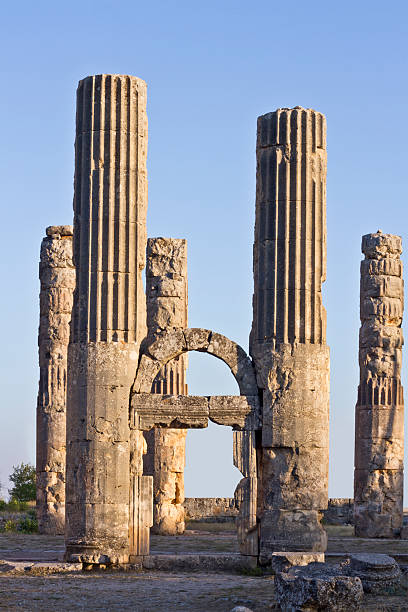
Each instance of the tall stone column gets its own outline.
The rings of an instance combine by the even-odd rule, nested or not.
[[[404,423],[403,389],[401,383],[401,364],[403,340],[402,328],[403,296],[402,263],[400,259],[402,244],[400,236],[378,233],[364,235],[362,239],[362,251],[366,257],[361,263],[360,309],[361,322],[359,348],[360,381],[356,411],[355,436],[355,468],[354,491],[355,513],[355,532],[357,536],[373,538],[391,538],[400,536],[403,522],[403,493]]]
[[[297,107],[293,109],[281,109],[258,118],[257,139],[257,172],[254,273],[253,322],[250,340],[250,352],[255,362],[258,384],[263,391],[263,425],[259,467],[263,494],[258,499],[258,518],[260,522],[260,560],[267,561],[273,551],[325,551],[327,539],[321,524],[321,511],[327,507],[328,497],[329,359],[329,350],[326,344],[326,319],[321,292],[326,270],[326,124],[324,115],[313,110]]]
[[[39,272],[41,286],[40,295],[40,321],[38,338],[40,375],[37,408],[37,456],[36,461],[37,481],[37,515],[40,533],[54,535],[63,534],[65,525],[65,468],[66,446],[66,395],[67,361],[73,293],[75,286],[75,270],[72,259],[72,226],[51,226],[46,229],[46,237],[42,239]]]
[[[171,329],[187,328],[187,307],[188,303],[187,280],[187,240],[167,238],[149,238],[147,246],[146,289],[148,337],[153,338]],[[147,453],[144,458],[144,473],[153,475],[153,494],[154,498],[153,517],[153,532],[160,534],[173,535],[183,533],[185,528],[184,515],[184,478],[186,429],[171,429],[155,428],[145,433],[147,444]],[[187,395],[186,372],[188,358],[186,353],[167,363],[155,379],[152,388],[152,393],[176,395]]]
[[[146,162],[147,142],[146,83],[138,78],[124,75],[96,75],[80,80],[77,92],[74,198],[74,257],[77,279],[73,308],[71,338],[69,352],[67,426],[66,559],[79,559],[86,563],[124,562],[128,561],[130,520],[131,479],[138,475],[139,460],[132,466],[129,414],[130,391],[137,367],[140,343],[146,332],[146,313],[141,271],[145,266],[147,191]]]

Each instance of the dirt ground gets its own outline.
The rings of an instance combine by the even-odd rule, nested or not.
[[[43,577],[4,577],[0,579],[1,596],[0,601],[0,609],[12,611],[23,610],[59,611],[78,610],[94,611],[105,610],[131,610],[147,612],[168,610],[229,611],[236,605],[244,605],[255,611],[272,610],[273,594],[273,581],[269,578],[253,578],[245,576],[202,574],[143,573],[101,572],[90,574],[58,575]]]
[[[230,612],[236,605],[244,606],[255,612],[278,610],[274,601],[274,581],[272,576],[252,576],[247,573],[185,572],[164,572],[154,571],[132,572],[114,570],[108,571],[77,572],[42,576],[12,575],[0,571],[0,610],[15,611],[45,611],[62,612],[74,610],[95,611],[133,610],[139,612],[152,612],[185,610],[201,612]],[[196,524],[190,523],[186,535],[175,537],[152,536],[151,554],[168,552],[175,554],[199,552],[217,553],[237,551],[236,540],[230,524]],[[63,537],[2,533],[0,537],[0,559],[34,559],[46,561],[57,561],[63,550]],[[329,537],[329,551],[336,552],[371,551],[391,554],[408,554],[408,542],[371,541],[361,540],[352,537],[352,529],[347,527],[328,527]],[[404,574],[402,589],[385,597],[365,596],[362,611],[408,612],[408,574]]]

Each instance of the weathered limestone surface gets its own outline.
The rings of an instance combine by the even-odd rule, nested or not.
[[[234,494],[239,510],[239,514],[236,520],[238,543],[241,554],[256,557],[259,555],[259,526],[257,518],[258,502],[258,496],[260,495],[258,479],[257,434],[254,427],[250,426],[249,430],[239,431],[233,431],[233,463],[239,470],[243,476],[236,488]],[[255,419],[251,419],[253,424]]]
[[[349,498],[332,498],[328,500],[328,508],[324,511],[323,515],[324,523],[332,525],[352,525],[354,522],[354,500]]]
[[[131,426],[144,431],[149,430],[153,427],[166,428],[206,428],[209,420],[222,425],[229,426],[236,430],[260,430],[260,408],[258,396],[181,396],[139,393],[132,396],[131,403]]]
[[[402,263],[400,259],[402,244],[400,237],[379,232],[362,237],[362,248],[365,258],[361,263],[360,311],[361,321],[359,350],[360,380],[356,410],[354,499],[355,503],[355,534],[362,537],[387,538],[400,537],[403,519],[403,492],[404,424],[403,390],[401,384],[401,364],[403,340],[402,327],[403,297]]]
[[[349,575],[359,577],[362,583],[363,588],[365,593],[386,594],[391,592],[400,586],[401,576],[401,571],[398,564],[395,559],[385,554],[360,553],[350,555],[349,563],[346,567]]]
[[[138,78],[122,75],[96,75],[80,80],[77,92],[74,198],[74,260],[76,268],[76,289],[74,296],[68,364],[66,530],[66,558],[88,563],[127,562],[134,546],[148,550],[149,481],[142,475],[143,466],[138,453],[143,451],[141,432],[129,431],[129,397],[138,362],[140,343],[146,333],[146,307],[141,274],[145,264],[147,192],[146,161],[147,141],[146,84]],[[142,524],[144,529],[143,542],[139,531],[133,536]]]
[[[326,272],[326,123],[323,115],[310,109],[281,109],[258,118],[257,142],[257,177],[254,269],[253,323],[250,340],[250,353],[255,362],[258,384],[263,391],[262,472],[262,497],[259,504],[261,560],[266,561],[274,551],[325,551],[327,538],[320,522],[322,512],[327,506],[328,466],[329,356],[326,340],[326,317],[322,302],[321,288]]]
[[[185,514],[186,518],[190,520],[196,520],[206,522],[224,522],[233,520],[237,516],[239,511],[236,500],[235,498],[185,498],[184,502]]]
[[[188,291],[187,284],[187,240],[160,237],[147,239],[146,289],[148,338],[158,338],[164,331],[187,328]],[[186,430],[155,428],[145,434],[147,445],[147,453],[144,459],[144,473],[153,476],[153,494],[154,500],[153,523],[153,532],[160,534],[174,535],[183,533],[185,528],[184,515],[184,479]],[[171,360],[163,366],[153,383],[151,391],[156,394],[187,395],[186,370],[188,357],[185,353]]]
[[[37,408],[37,457],[36,461],[37,479],[37,514],[40,534],[64,534],[65,518],[65,485],[67,361],[73,293],[75,286],[75,270],[72,259],[72,226],[51,226],[46,229],[46,236],[42,241],[40,258],[39,273],[41,285],[40,296],[40,321],[38,338],[40,375]]]
[[[325,554],[321,552],[320,553],[286,552],[273,552],[271,559],[271,567],[274,573],[276,574],[280,572],[286,572],[293,567],[303,567],[313,563],[325,563]]]
[[[342,610],[347,611],[359,608],[364,595],[362,583],[359,577],[347,575],[347,571],[342,566],[335,566],[324,563],[311,563],[303,567],[295,566],[287,571],[279,573],[275,576],[275,596],[281,610],[291,611],[296,610],[327,610],[334,611]]]

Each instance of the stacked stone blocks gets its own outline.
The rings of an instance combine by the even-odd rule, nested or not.
[[[327,507],[328,461],[329,355],[326,343],[326,315],[322,303],[321,287],[326,274],[326,123],[323,115],[310,109],[297,108],[278,110],[258,118],[256,212],[254,254],[254,277],[253,322],[250,340],[250,351],[255,363],[258,385],[263,391],[262,464],[262,494],[259,501],[261,559],[267,559],[273,551],[325,551],[326,536],[320,522],[322,510]]]
[[[147,240],[146,292],[148,340],[153,340],[159,337],[166,331],[187,328],[188,291],[187,286],[187,240],[160,237]],[[186,429],[171,429],[155,428],[144,434],[147,442],[147,452],[144,458],[144,473],[153,476],[153,531],[160,534],[173,535],[183,533],[185,528],[184,515],[184,478]],[[166,363],[154,380],[151,391],[156,394],[167,395],[187,395],[186,372],[188,354],[182,354]]]
[[[400,536],[403,522],[403,494],[404,422],[403,389],[401,383],[401,368],[403,337],[402,328],[403,296],[402,263],[400,259],[402,248],[401,237],[379,232],[366,235],[362,238],[362,248],[365,258],[361,263],[360,313],[361,321],[359,350],[360,380],[356,410],[355,449],[355,531],[357,536],[390,538]]]
[[[129,424],[129,395],[138,362],[140,343],[146,333],[146,307],[141,274],[145,264],[147,193],[146,162],[147,143],[146,86],[142,80],[124,75],[99,75],[86,78],[79,83],[77,94],[74,197],[74,261],[77,268],[68,363],[66,551],[67,560],[79,560],[84,563],[127,562],[129,558],[129,542],[140,541],[139,534],[133,539],[133,529],[149,523],[148,508],[137,492],[149,490],[138,454],[132,452],[142,444],[135,432],[131,434]],[[129,500],[139,504],[135,509]]]
[[[37,455],[36,459],[37,479],[37,514],[40,534],[64,534],[65,518],[65,484],[67,361],[73,293],[75,286],[75,270],[72,259],[72,226],[51,226],[46,229],[46,236],[43,240],[41,246],[39,273],[41,285],[40,296],[40,321],[38,338],[40,375],[37,408]]]

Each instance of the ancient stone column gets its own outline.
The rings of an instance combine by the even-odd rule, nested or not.
[[[253,323],[250,340],[250,352],[255,362],[258,384],[263,391],[263,426],[259,469],[262,481],[262,496],[258,496],[258,518],[260,522],[260,560],[265,562],[274,551],[325,551],[327,537],[321,525],[321,511],[328,506],[329,349],[326,345],[326,317],[322,302],[321,289],[326,267],[326,124],[324,115],[313,110],[297,107],[293,109],[281,109],[258,118],[257,139],[257,173],[254,266]]]
[[[354,490],[355,532],[357,536],[375,538],[400,537],[403,519],[403,497],[404,423],[403,390],[401,384],[401,365],[403,338],[402,328],[403,300],[402,264],[400,257],[403,242],[399,236],[379,232],[362,237],[362,248],[365,258],[361,263],[360,312],[361,321],[359,349],[360,380],[356,410],[355,437],[355,469]]]
[[[63,534],[65,525],[65,467],[66,445],[66,401],[67,361],[73,293],[75,286],[75,270],[72,259],[72,226],[51,226],[46,229],[46,235],[41,244],[39,274],[41,286],[40,295],[40,321],[38,338],[40,375],[37,408],[37,456],[36,463],[37,479],[37,516],[40,533],[54,535]]]
[[[129,535],[135,518],[129,514],[130,500],[141,483],[132,485],[141,473],[141,460],[130,450],[138,441],[130,439],[129,416],[129,397],[138,362],[140,343],[146,332],[146,313],[141,271],[145,266],[147,191],[146,162],[147,142],[146,83],[138,78],[122,75],[98,75],[85,78],[78,84],[76,125],[74,199],[74,258],[77,280],[73,309],[68,377],[67,446],[66,559],[81,559],[84,563],[127,562],[129,550]]]
[[[159,337],[165,330],[187,328],[187,240],[167,238],[149,238],[147,244],[146,289],[148,338]],[[155,428],[144,434],[147,441],[147,453],[144,458],[144,473],[153,476],[153,494],[154,498],[153,519],[153,531],[158,534],[169,535],[182,534],[185,528],[184,515],[184,478],[186,429],[173,429]],[[152,393],[176,395],[187,395],[186,373],[187,355],[185,354],[168,362],[157,376],[152,387]]]

